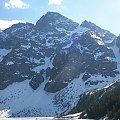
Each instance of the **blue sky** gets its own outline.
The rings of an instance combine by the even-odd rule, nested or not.
[[[36,23],[37,20],[43,15],[47,12],[50,11],[58,12],[67,17],[79,23],[83,22],[85,20],[91,21],[99,26],[108,30],[109,30],[116,35],[119,35],[120,31],[119,26],[120,28],[120,0],[0,0],[0,28],[2,29],[6,29],[4,28],[8,27],[14,23],[21,22],[29,22]]]

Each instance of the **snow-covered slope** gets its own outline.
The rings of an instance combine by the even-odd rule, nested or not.
[[[15,118],[0,118],[0,120],[64,120],[62,119],[67,120],[79,120],[77,119],[81,120],[79,119],[82,113],[75,113],[77,114],[66,115],[68,116],[56,117],[29,117]],[[83,120],[83,119],[82,118],[82,120]]]
[[[90,91],[95,89],[102,88],[108,85],[117,79],[107,78],[107,79],[103,77],[98,76],[96,77],[92,77],[91,79],[93,83],[95,82],[99,82],[99,80],[104,80],[99,83],[100,84],[94,85],[90,85],[90,83],[89,81],[86,83],[80,80],[83,78],[79,77],[78,79],[75,79],[71,82],[70,82],[68,86],[62,90],[56,93],[48,93],[44,91],[44,88],[45,82],[41,84],[39,88],[35,91],[29,86],[29,80],[24,81],[20,83],[14,83],[6,88],[5,90],[1,91],[0,92],[0,97],[1,95],[0,101],[1,105],[0,106],[0,116],[3,117],[8,117],[13,116],[13,117],[17,116],[21,117],[25,117],[30,116],[28,117],[39,116],[58,116],[66,114],[75,106],[76,106],[80,98],[78,97],[82,94]]]
[[[107,30],[104,30],[93,24],[88,22],[80,25],[57,13],[49,12],[37,21],[35,26],[30,23],[13,25],[11,28],[7,29],[0,34],[0,95],[0,117],[26,117],[53,116],[59,116],[68,114],[77,104],[80,99],[80,95],[96,89],[100,89],[106,86],[119,79],[120,75],[120,65],[119,48],[115,41],[116,41],[116,36],[107,31],[110,34],[105,34]],[[111,38],[114,44],[106,44]],[[91,25],[93,26],[91,30]],[[104,33],[104,37],[102,36]]]

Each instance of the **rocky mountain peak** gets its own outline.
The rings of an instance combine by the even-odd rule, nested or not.
[[[111,40],[115,39],[117,37],[109,31],[104,29],[103,29],[95,24],[89,21],[86,20],[82,22],[81,27],[85,27],[91,30],[92,31],[96,32],[98,36],[102,38],[104,40],[102,41],[107,41],[108,44],[109,40],[111,44]]]
[[[34,27],[34,24],[30,23],[26,22],[28,23],[20,23],[14,24],[9,28],[8,28],[3,32],[7,32],[5,33],[10,32],[17,31],[21,30],[26,29],[26,30],[31,28]]]
[[[40,18],[37,22],[36,24],[36,28],[39,29],[39,30],[44,32],[44,31],[48,32],[46,31],[64,31],[68,30],[66,31],[71,31],[75,29],[79,24],[74,22],[71,20],[56,12],[48,12]]]
[[[86,20],[82,22],[81,25],[82,27],[91,28],[95,27],[96,25],[93,23]]]
[[[85,27],[91,29],[92,31],[99,32],[97,31],[102,32],[106,31],[95,24],[89,21],[86,20],[82,22],[81,27]]]

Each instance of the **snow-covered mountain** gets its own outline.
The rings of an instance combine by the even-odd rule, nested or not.
[[[77,104],[80,99],[80,95],[87,93],[91,91],[103,88],[108,85],[116,81],[120,78],[120,37],[117,38],[116,36],[108,31],[101,28],[90,22],[85,21],[80,25],[65,17],[58,13],[52,12],[48,12],[37,21],[36,25],[29,23],[22,23],[16,24],[9,28],[5,30],[0,32],[0,117],[18,117],[45,116],[56,116],[65,115],[69,113]]]

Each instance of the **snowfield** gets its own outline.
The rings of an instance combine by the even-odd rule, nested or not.
[[[96,85],[89,85],[89,82],[86,84],[82,81],[81,76],[77,79],[74,79],[67,87],[56,93],[49,93],[43,90],[46,82],[42,83],[37,90],[34,91],[29,85],[29,80],[24,81],[20,83],[14,83],[6,88],[5,90],[1,90],[0,93],[0,104],[1,102],[0,109],[0,117],[5,117],[16,116],[31,116],[29,117],[38,116],[57,116],[64,115],[71,111],[77,104],[79,100],[79,97],[81,94],[89,92],[93,90],[102,88],[108,85],[117,80],[118,79],[109,78],[111,77],[106,78],[99,76],[93,76],[87,80],[91,79],[95,81],[99,80],[103,80],[105,82],[101,82]]]
[[[23,118],[0,118],[0,120],[78,120],[78,119],[81,120],[81,119],[78,118],[80,117],[81,113],[71,114],[71,115],[63,116],[58,118],[57,117],[23,117]],[[82,119],[83,120],[83,119]]]

